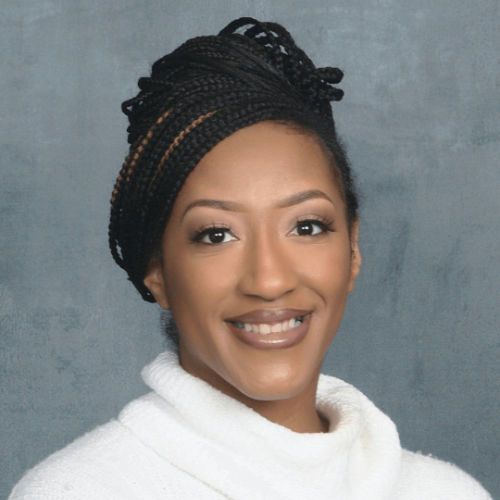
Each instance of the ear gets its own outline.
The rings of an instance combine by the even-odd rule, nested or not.
[[[169,306],[166,293],[165,280],[163,272],[163,267],[161,258],[157,257],[153,257],[149,265],[147,273],[143,281],[144,285],[148,288],[158,304],[164,309],[169,309]]]
[[[350,294],[354,290],[355,286],[356,279],[360,271],[362,262],[362,257],[361,252],[359,246],[359,232],[360,226],[359,219],[356,219],[353,223],[351,231],[351,266],[349,286],[348,290]]]

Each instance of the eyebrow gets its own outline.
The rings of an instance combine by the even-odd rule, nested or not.
[[[299,204],[311,199],[322,198],[327,200],[335,206],[334,202],[327,194],[320,190],[315,189],[313,190],[308,190],[296,193],[278,202],[275,206],[275,208],[284,208]],[[183,219],[188,211],[193,208],[201,206],[215,208],[223,210],[241,212],[245,211],[244,205],[237,202],[212,199],[199,199],[190,203],[183,212],[181,219]]]

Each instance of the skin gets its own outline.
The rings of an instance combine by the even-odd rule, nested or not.
[[[161,257],[153,259],[144,282],[162,308],[171,310],[180,333],[180,365],[188,372],[253,409],[266,418],[297,432],[327,432],[329,423],[315,409],[315,397],[322,361],[339,327],[349,293],[353,290],[362,263],[358,243],[359,225],[356,220],[349,233],[345,204],[331,168],[331,159],[316,137],[274,122],[261,122],[238,131],[216,145],[189,175],[176,200],[162,239]],[[313,310],[309,331],[300,344],[283,349],[263,350],[246,345],[230,332],[224,320],[257,309],[275,309],[292,308]],[[322,190],[329,199],[312,198],[292,206],[277,208],[278,203],[289,196],[307,190]],[[183,214],[192,201],[206,198],[236,202],[241,205],[237,211],[197,205]],[[213,226],[228,229],[217,240],[205,233],[200,242],[192,242],[194,232]],[[332,231],[325,231],[320,225],[297,222],[318,218],[332,219]]]

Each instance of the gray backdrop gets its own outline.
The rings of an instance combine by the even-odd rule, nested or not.
[[[403,445],[454,462],[483,482],[493,495],[500,495],[498,463],[499,370],[498,366],[499,292],[500,17],[498,0],[378,0],[252,1],[94,0],[3,0],[0,27],[1,64],[0,301],[0,497],[4,497],[24,470],[87,430],[112,418],[126,402],[146,391],[139,378],[140,368],[164,348],[157,306],[144,303],[109,256],[107,245],[108,202],[112,186],[127,150],[125,135],[126,121],[119,104],[136,93],[136,80],[149,71],[151,63],[192,35],[215,33],[236,16],[248,15],[284,23],[318,65],[337,65],[345,70],[345,99],[334,108],[338,127],[347,144],[363,195],[361,242],[365,264],[339,334],[323,370],[353,382],[389,414],[398,425]]]

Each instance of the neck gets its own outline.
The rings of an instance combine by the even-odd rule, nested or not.
[[[316,410],[315,401],[317,382],[317,377],[313,385],[312,383],[306,392],[292,398],[280,400],[260,401],[247,398],[239,400],[252,408],[261,415],[267,419],[273,422],[288,428],[294,432],[303,433],[319,433],[328,432],[329,421]]]
[[[192,366],[188,359],[184,358],[181,350],[180,363],[185,371],[203,380],[227,395],[251,408],[265,418],[298,433],[324,433],[329,431],[329,421],[316,410],[316,393],[319,374],[319,369],[307,388],[298,394],[286,399],[264,400],[258,400],[248,397],[212,370],[204,369],[200,370],[198,366]]]

